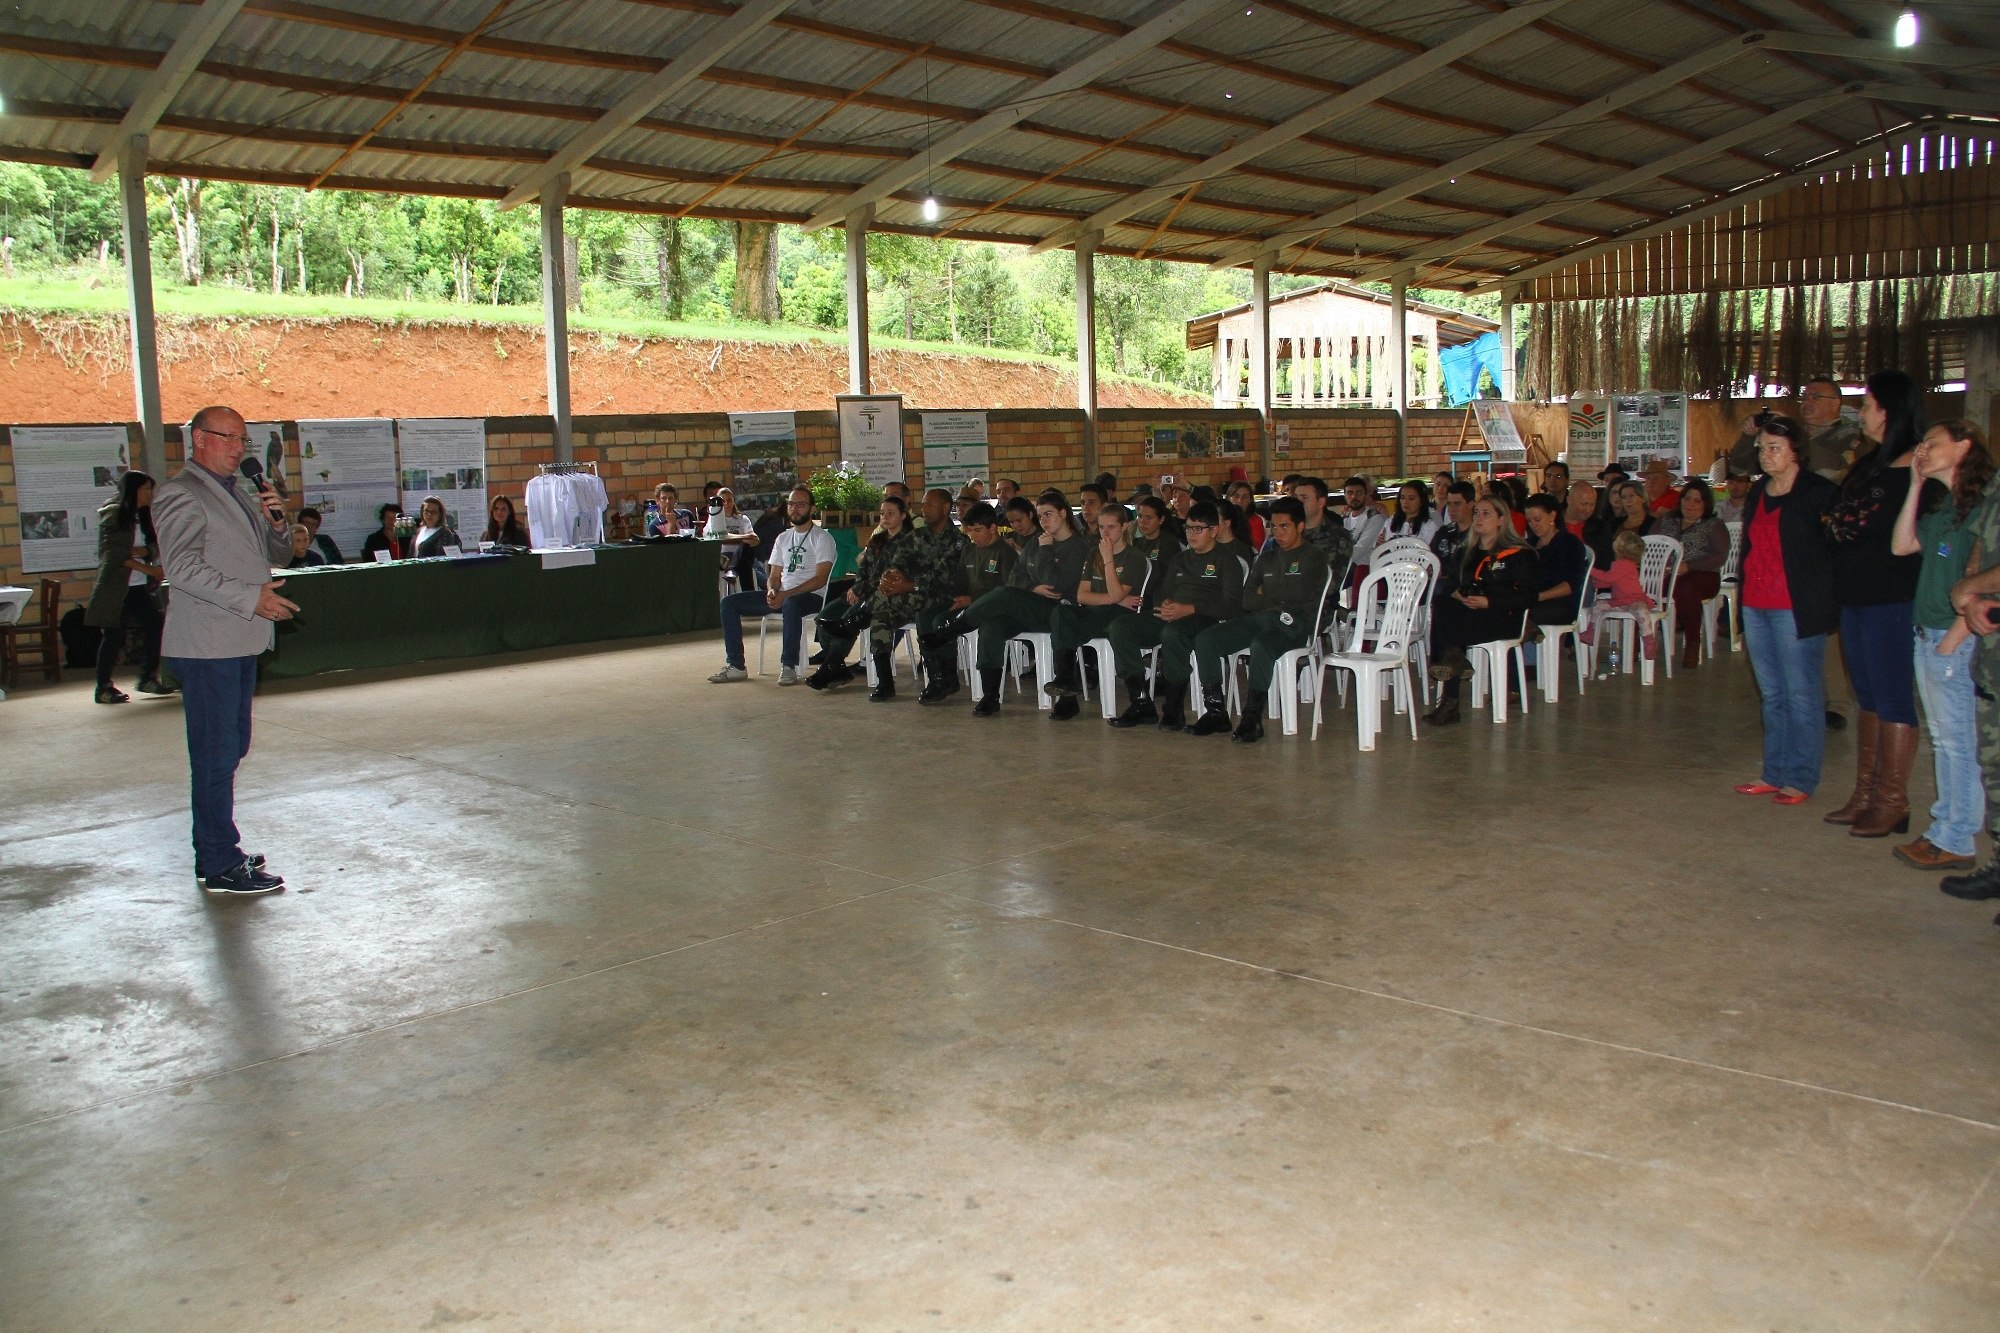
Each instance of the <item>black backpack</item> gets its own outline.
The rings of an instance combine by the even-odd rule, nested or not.
[[[102,629],[84,624],[85,608],[78,605],[62,615],[59,621],[59,632],[63,644],[64,664],[66,668],[94,668],[103,633]]]

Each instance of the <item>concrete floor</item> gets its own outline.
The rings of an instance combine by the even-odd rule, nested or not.
[[[10,796],[0,827],[0,1325],[9,1329],[658,1328],[1967,1329],[2000,1329],[2000,929],[1888,855],[1820,824],[1851,766],[1851,738],[1832,739],[1827,795],[1796,811],[1729,793],[1756,769],[1757,725],[1741,657],[1646,689],[1627,679],[1496,729],[1486,719],[1357,754],[1349,713],[1325,735],[1246,746],[1048,721],[1011,700],[1001,719],[752,684],[711,687],[712,639],[267,692],[240,788],[242,825],[295,887],[255,902],[204,902],[192,884],[178,704],[90,705],[87,680],[0,703]]]

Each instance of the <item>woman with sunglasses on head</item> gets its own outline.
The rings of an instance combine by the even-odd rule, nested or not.
[[[1763,755],[1759,778],[1735,786],[1740,795],[1769,796],[1782,805],[1802,804],[1818,785],[1824,749],[1824,689],[1822,673],[1827,637],[1838,621],[1829,551],[1821,519],[1837,494],[1833,483],[1805,468],[1805,427],[1795,418],[1773,414],[1759,427],[1758,456],[1764,472],[1746,501],[1740,563],[1743,634],[1762,701]]]
[[[1912,459],[1922,433],[1922,399],[1913,379],[1897,370],[1870,376],[1859,416],[1865,450],[1847,471],[1824,521],[1832,552],[1835,594],[1840,606],[1840,648],[1859,709],[1856,787],[1845,805],[1825,816],[1825,822],[1850,826],[1851,836],[1873,838],[1908,830],[1907,780],[1914,762],[1918,738],[1912,639],[1912,605],[1922,561],[1913,553],[1899,556],[1890,548],[1896,519],[1913,484]]]
[[[1915,677],[1934,753],[1937,795],[1927,830],[1916,840],[1895,849],[1897,857],[1925,871],[1971,869],[1976,863],[1976,837],[1985,817],[1985,791],[1976,743],[1978,703],[1971,672],[1977,638],[1951,604],[1952,586],[1967,574],[1976,541],[1973,518],[1996,467],[1979,429],[1956,418],[1930,427],[1914,453],[1913,469],[1921,481],[1912,485],[1896,518],[1891,550],[1896,556],[1919,555],[1921,564],[1913,605]]]

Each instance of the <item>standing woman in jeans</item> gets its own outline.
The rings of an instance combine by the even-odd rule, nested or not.
[[[1743,632],[1762,701],[1763,757],[1760,778],[1735,786],[1738,793],[1752,796],[1771,795],[1778,804],[1802,804],[1818,785],[1824,748],[1822,670],[1827,636],[1838,620],[1830,558],[1822,520],[1837,491],[1833,483],[1804,468],[1805,428],[1795,417],[1773,415],[1761,427],[1756,448],[1764,472],[1746,500],[1740,569]]]
[[[1872,838],[1908,831],[1907,783],[1917,747],[1915,676],[1911,650],[1913,601],[1921,560],[1914,554],[1899,557],[1890,550],[1896,518],[1912,485],[1912,456],[1922,432],[1920,395],[1912,378],[1898,371],[1883,371],[1869,377],[1860,415],[1861,434],[1868,447],[1847,471],[1825,520],[1832,551],[1836,594],[1840,604],[1841,649],[1859,708],[1856,786],[1847,803],[1824,817],[1827,823],[1850,825],[1851,836]]]
[[[1938,796],[1925,834],[1895,851],[1909,865],[1930,871],[1970,869],[1975,865],[1975,838],[1984,820],[1985,795],[1976,743],[1976,697],[1971,672],[1976,637],[1950,604],[1951,586],[1966,575],[1975,540],[1971,518],[1995,469],[1979,430],[1961,420],[1947,420],[1930,428],[1915,452],[1914,470],[1921,483],[1912,486],[1896,519],[1891,550],[1898,556],[1916,554],[1922,559],[1913,606],[1915,676],[1933,748]]]
[[[158,543],[150,511],[154,485],[150,475],[134,470],[120,476],[118,497],[98,511],[98,541],[99,573],[84,615],[86,624],[104,630],[97,653],[95,703],[113,705],[130,699],[114,685],[112,677],[126,644],[128,626],[136,627],[143,636],[144,663],[137,689],[144,694],[165,695],[175,692],[159,679],[164,615],[156,599],[163,579]]]

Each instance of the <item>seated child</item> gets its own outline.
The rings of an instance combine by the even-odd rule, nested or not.
[[[1587,644],[1594,642],[1598,627],[1607,613],[1614,610],[1635,614],[1642,634],[1642,656],[1650,658],[1656,647],[1654,632],[1660,617],[1641,584],[1640,565],[1645,553],[1644,541],[1639,534],[1628,531],[1618,534],[1613,543],[1615,558],[1609,569],[1593,569],[1591,576],[1592,585],[1600,594],[1588,610],[1579,634],[1580,641]]]

